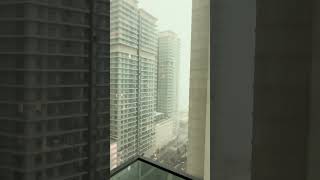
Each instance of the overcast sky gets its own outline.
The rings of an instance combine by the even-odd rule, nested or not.
[[[189,94],[189,73],[190,66],[191,32],[191,27],[192,5],[192,0],[139,0],[139,7],[142,8],[157,18],[159,19],[157,23],[159,31],[171,30],[177,33],[181,41],[181,50],[180,77],[179,91],[180,97],[179,104],[180,110],[184,110],[188,108]]]

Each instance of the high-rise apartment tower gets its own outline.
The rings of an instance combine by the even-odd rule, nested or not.
[[[157,105],[158,103],[157,111],[165,114],[167,118],[173,117],[173,115],[177,113],[178,100],[177,102],[178,96],[178,86],[179,82],[178,82],[180,55],[180,40],[177,35],[177,34],[171,31],[165,31],[159,33],[159,38],[158,45],[159,43],[158,60],[158,88]]]
[[[156,23],[157,19],[144,10],[138,8],[138,1],[134,0],[111,0],[111,27],[110,36],[111,48],[110,52],[111,62],[111,90],[110,94],[111,100],[111,139],[117,142],[118,158],[119,163],[123,162],[128,159],[146,152],[151,149],[154,139],[154,121],[156,110],[157,76],[157,44]]]

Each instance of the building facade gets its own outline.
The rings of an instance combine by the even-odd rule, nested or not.
[[[165,114],[167,118],[173,117],[177,112],[178,100],[178,84],[179,76],[178,78],[179,73],[180,51],[180,40],[177,35],[177,34],[171,31],[165,31],[159,33],[159,38],[158,42],[159,46],[158,55],[159,58],[158,63],[158,88],[157,97],[158,95],[157,102],[157,111]]]
[[[145,11],[138,8],[138,1],[134,0],[111,0],[111,33],[110,31],[111,53],[111,90],[110,94],[111,98],[111,139],[117,142],[118,156],[117,154],[119,164],[137,155],[145,152],[151,149],[154,139],[154,121],[156,110],[157,74],[157,47],[156,24],[157,19]]]
[[[157,122],[155,129],[155,134],[156,132],[155,139],[154,148],[153,150],[155,153],[158,149],[165,148],[168,143],[175,139],[174,128],[173,130],[174,126],[173,121],[162,121],[158,123]]]
[[[105,0],[69,0],[35,1],[26,2],[18,1],[2,1],[0,7],[0,97],[0,179],[9,180],[104,180],[108,179],[109,167],[109,111],[108,87],[109,82],[108,65],[109,14],[109,1]]]

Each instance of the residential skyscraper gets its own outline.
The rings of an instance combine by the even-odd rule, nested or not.
[[[0,144],[0,179],[8,180],[108,180],[109,168],[109,98],[108,87],[109,81],[108,66],[109,12],[109,0],[75,0],[19,1],[12,0],[8,1],[1,1],[0,8]]]
[[[159,46],[158,55],[159,59],[158,60],[158,87],[157,106],[158,104],[157,111],[163,113],[164,113],[167,118],[171,118],[177,112],[178,100],[178,84],[179,76],[178,78],[179,73],[180,51],[180,40],[177,35],[177,34],[171,31],[165,31],[159,33],[159,38],[158,42]]]
[[[110,94],[111,98],[111,139],[117,143],[118,158],[118,162],[121,163],[136,155],[144,153],[151,149],[154,139],[154,122],[156,110],[157,74],[157,46],[156,23],[157,19],[144,10],[138,8],[138,1],[134,0],[111,0],[111,30],[110,34],[111,46],[111,90]]]

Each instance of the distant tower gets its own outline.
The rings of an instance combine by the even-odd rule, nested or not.
[[[172,117],[177,113],[178,99],[179,69],[180,57],[180,40],[177,35],[177,34],[171,31],[165,31],[159,33],[159,37],[158,41],[159,47],[158,54],[159,52],[158,59],[158,90],[157,105],[158,103],[157,111],[165,114],[168,119]]]

